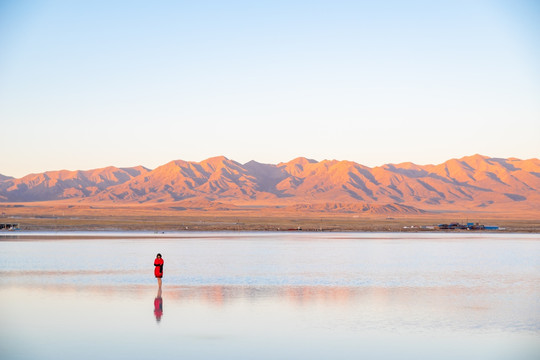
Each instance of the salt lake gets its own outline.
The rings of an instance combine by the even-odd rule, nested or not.
[[[139,232],[84,232],[46,233],[0,232],[0,359],[141,359],[158,357],[164,359],[426,359],[540,359],[540,234],[476,233],[422,233],[184,232],[159,234]],[[162,293],[158,293],[153,262],[158,251],[165,261]]]

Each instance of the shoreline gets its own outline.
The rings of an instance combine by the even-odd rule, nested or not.
[[[156,233],[132,231],[83,231],[72,230],[68,231],[59,231],[53,232],[41,231],[6,233],[0,232],[0,242],[19,241],[33,241],[37,240],[44,241],[83,240],[131,240],[135,241],[148,239],[179,240],[200,240],[215,238],[217,235],[219,238],[229,236],[242,237],[264,233],[276,235],[281,232],[265,231],[197,231]],[[496,231],[484,232],[459,232],[455,233],[441,232],[403,232],[381,231],[344,231],[340,232],[331,232],[334,234],[358,234],[358,236],[370,234],[400,234],[413,236],[418,235],[418,239],[444,239],[453,237],[457,240],[470,236],[472,240],[477,237],[480,239],[482,235],[497,235]],[[537,239],[533,237],[540,234],[539,232],[500,232],[499,235],[518,236],[533,236],[532,240]],[[316,232],[303,232],[306,234]]]

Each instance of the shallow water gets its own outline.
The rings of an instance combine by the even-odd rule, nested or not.
[[[236,233],[232,232],[160,234],[134,233],[62,233],[18,234],[16,238],[0,234],[0,359],[135,359],[152,357],[194,359],[527,359],[540,359],[540,234],[336,233]],[[162,295],[158,297],[153,271],[153,260],[157,252],[162,253],[165,263]]]

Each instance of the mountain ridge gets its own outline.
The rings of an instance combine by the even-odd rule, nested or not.
[[[477,154],[447,161],[440,164],[420,165],[409,162],[383,165],[371,168],[352,161],[342,160],[329,160],[317,161],[303,157],[276,164],[264,164],[253,160],[243,164],[220,155],[198,162],[175,160],[153,169],[142,167],[120,168],[111,166],[99,169],[69,171],[65,170],[31,174],[19,179],[0,175],[0,202],[64,201],[88,203],[102,202],[116,204],[175,203],[182,208],[182,202],[217,203],[232,207],[249,205],[264,206],[282,206],[299,211],[313,211],[360,212],[364,211],[410,213],[445,210],[452,211],[527,211],[540,212],[540,159],[495,158]]]

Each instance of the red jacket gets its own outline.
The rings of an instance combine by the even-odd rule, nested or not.
[[[163,266],[164,262],[162,258],[156,258],[154,262],[155,269],[154,271],[155,277],[161,278],[163,275]]]

